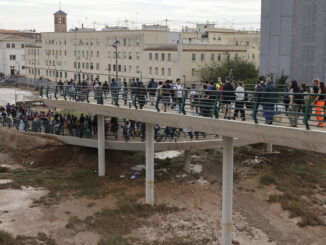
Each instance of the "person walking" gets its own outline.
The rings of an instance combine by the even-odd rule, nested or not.
[[[224,106],[225,110],[224,119],[228,119],[229,120],[231,119],[231,115],[232,103],[235,97],[233,84],[232,86],[229,76],[228,78],[227,76],[225,84],[223,85],[222,98],[222,103]]]
[[[181,84],[181,80],[179,79],[177,79],[176,82],[176,84],[173,89],[174,89],[174,94],[176,106],[176,111],[179,115],[181,112],[181,107],[184,95],[184,93],[183,88]]]
[[[236,100],[235,105],[235,109],[233,119],[234,121],[238,116],[239,110],[241,114],[242,121],[245,121],[245,108],[244,110],[245,102],[245,91],[242,80],[237,82],[237,87],[235,91]]]
[[[318,85],[319,91],[318,89],[318,94],[315,99],[311,104],[311,106],[312,106],[316,104],[315,114],[317,115],[317,119],[318,123],[317,127],[324,127],[325,107],[325,100],[326,90],[324,82],[319,82],[319,87]]]
[[[299,112],[301,102],[303,102],[303,98],[300,97],[301,92],[297,84],[297,81],[293,81],[291,83],[289,99],[290,97],[290,103],[288,111],[289,114],[288,114],[290,122],[290,127],[296,127],[298,126],[298,122]]]
[[[265,123],[268,124],[272,125],[275,112],[275,106],[278,102],[279,101],[278,94],[278,90],[276,86],[272,84],[272,83],[271,79],[267,79],[266,82],[266,86],[264,90],[264,99],[263,97],[264,104],[263,106],[264,114],[266,121]]]

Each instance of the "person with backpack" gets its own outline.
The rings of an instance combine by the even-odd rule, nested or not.
[[[303,94],[298,86],[297,81],[292,81],[291,83],[289,99],[290,97],[290,103],[288,111],[288,114],[290,122],[290,127],[297,127],[298,125],[299,112],[300,106],[304,101]]]
[[[231,115],[232,103],[235,98],[234,89],[233,85],[232,85],[229,77],[227,77],[226,80],[225,84],[223,85],[222,98],[222,103],[224,106],[225,110],[224,119],[228,119],[229,120],[231,119]]]
[[[265,93],[264,94],[263,102],[264,102],[263,106],[264,116],[266,120],[265,123],[271,125],[273,124],[273,122],[275,111],[275,104],[276,106],[279,101],[278,92],[277,86],[273,85],[271,79],[267,79],[266,82],[266,86],[264,90]]]

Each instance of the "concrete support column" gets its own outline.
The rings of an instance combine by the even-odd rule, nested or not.
[[[191,171],[191,165],[190,167],[191,163],[191,153],[190,155],[191,151],[189,150],[185,150],[185,160],[184,169],[186,173],[190,173]]]
[[[267,147],[267,153],[273,153],[273,144],[269,144],[268,142]]]
[[[222,195],[222,245],[232,245],[232,219],[233,185],[233,137],[223,137],[223,172]]]
[[[105,176],[105,131],[104,120],[104,116],[102,115],[97,115],[98,129],[98,172],[99,176]]]
[[[146,204],[152,205],[153,207],[154,203],[154,125],[152,124],[148,124],[147,122],[146,127]]]

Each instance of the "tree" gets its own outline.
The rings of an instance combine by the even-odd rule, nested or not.
[[[223,81],[229,75],[233,80],[254,81],[255,83],[258,78],[259,74],[258,70],[253,63],[247,61],[239,58],[235,58],[235,59],[223,61],[221,64],[213,63],[204,67],[199,70],[199,73],[201,81],[216,81],[218,77],[222,77]]]

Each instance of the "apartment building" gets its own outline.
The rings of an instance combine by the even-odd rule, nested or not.
[[[8,34],[6,35],[0,35],[0,73],[1,73],[7,76],[22,75],[26,75],[25,64],[25,46],[33,42],[33,39],[23,37],[18,35]]]
[[[253,35],[259,39],[259,34],[239,33],[229,29],[227,33],[220,32],[221,43],[214,39],[213,32],[220,29],[205,28],[198,25],[196,30],[184,30],[180,32],[170,32],[167,27],[152,25],[143,25],[142,29],[133,30],[117,27],[106,28],[101,31],[96,31],[92,29],[81,28],[67,31],[67,15],[61,10],[54,14],[55,32],[41,33],[42,39],[40,46],[26,47],[26,65],[28,69],[27,77],[33,77],[35,72],[39,76],[55,81],[77,78],[79,80],[100,78],[101,82],[115,77],[118,70],[119,80],[129,82],[132,78],[139,77],[146,82],[150,79],[161,80],[180,78],[187,82],[198,82],[198,70],[203,66],[213,62],[217,63],[227,59],[238,57],[250,60],[257,66],[259,65],[259,42],[253,46]],[[117,57],[118,61],[116,65],[116,50],[114,46],[117,42]]]

